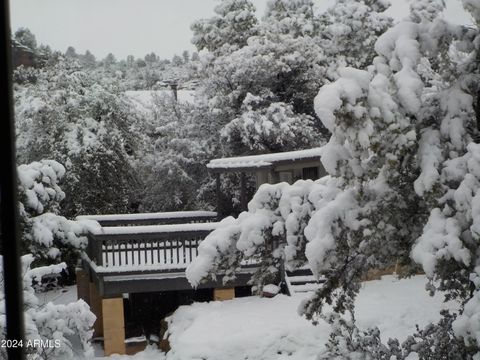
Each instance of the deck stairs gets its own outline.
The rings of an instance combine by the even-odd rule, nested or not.
[[[292,271],[285,271],[285,280],[288,292],[290,296],[294,296],[296,294],[313,292],[320,288],[325,281],[325,278],[317,279],[313,274],[311,270],[307,265],[303,267],[299,268]]]

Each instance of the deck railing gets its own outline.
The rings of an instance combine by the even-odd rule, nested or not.
[[[87,252],[88,257],[98,266],[109,267],[114,267],[125,266],[129,267],[154,265],[169,268],[185,268],[198,254],[198,244],[213,230],[178,231],[176,232],[158,230],[158,232],[134,234],[131,233],[110,235],[94,234],[89,235],[88,241]]]

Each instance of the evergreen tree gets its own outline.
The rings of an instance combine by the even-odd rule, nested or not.
[[[35,51],[37,47],[37,43],[35,35],[27,28],[22,27],[18,29],[17,30],[14,35],[14,39],[20,43],[21,44],[29,48],[30,50]]]
[[[326,13],[321,16],[320,23],[321,33],[323,48],[331,60],[332,65],[341,66],[350,66],[360,69],[364,69],[371,64],[376,54],[374,46],[379,36],[383,34],[392,24],[392,19],[383,13],[390,6],[387,0],[369,0],[365,1],[343,0],[337,0],[333,6],[328,9]]]
[[[78,54],[76,52],[75,48],[71,46],[69,46],[66,51],[65,53],[65,57],[69,59],[76,59],[78,58]]]
[[[152,64],[158,62],[158,56],[153,52],[144,56],[146,57],[144,58],[146,63],[151,65]]]
[[[191,26],[194,35],[192,41],[198,50],[206,49],[212,52],[229,52],[233,49],[237,49],[246,45],[249,38],[257,33],[257,19],[255,15],[255,6],[248,0],[220,0],[220,2],[215,8],[216,15],[209,19],[204,19],[194,22]]]
[[[184,64],[187,64],[190,60],[190,54],[186,49],[184,52],[183,50],[182,56]]]
[[[96,64],[96,59],[94,55],[88,50],[87,49],[84,55],[83,55],[81,59],[81,63],[87,68],[95,68],[97,63]]]
[[[115,57],[112,53],[109,53],[103,60],[103,65],[107,68],[112,68],[112,67],[117,61]]]
[[[325,320],[333,326],[332,341],[320,358],[389,358],[404,359],[416,356],[427,359],[439,358],[474,359],[479,356],[478,319],[480,308],[478,260],[478,199],[479,171],[478,120],[479,72],[478,67],[479,7],[474,1],[465,0],[464,5],[473,15],[477,27],[471,28],[451,25],[440,17],[445,4],[440,0],[423,0],[412,4],[410,16],[377,38],[373,64],[364,70],[340,66],[337,71],[337,80],[322,87],[315,100],[315,112],[332,135],[322,154],[321,161],[330,175],[315,182],[299,181],[293,185],[263,185],[249,204],[249,211],[241,214],[237,220],[230,219],[203,241],[197,260],[187,270],[187,277],[194,286],[216,271],[225,272],[229,280],[243,259],[255,259],[261,268],[253,277],[258,286],[266,283],[281,267],[294,268],[308,262],[314,274],[326,276],[327,280],[311,299],[304,303],[303,312],[314,321]],[[402,345],[392,339],[387,346],[381,343],[378,328],[362,334],[355,326],[354,301],[362,280],[370,269],[386,267],[398,262],[415,271],[412,260],[420,264],[431,281],[427,289],[445,291],[447,299],[456,299],[461,307],[457,314],[444,313],[441,321],[421,330]],[[278,242],[278,236],[284,241],[273,252],[264,250]]]
[[[282,34],[287,34],[295,38],[305,36],[309,36],[313,37],[318,35],[319,29],[319,20],[313,12],[313,0],[269,0],[267,3],[266,9],[262,24],[262,31],[266,30],[271,33]]]
[[[197,52],[193,52],[191,56],[191,61],[194,62],[199,61],[199,56]]]
[[[20,221],[22,236],[21,248],[23,254],[32,254],[34,266],[43,266],[65,262],[65,268],[64,279],[71,283],[74,279],[76,266],[80,255],[80,251],[85,249],[87,242],[86,233],[95,227],[94,223],[72,221],[60,216],[61,204],[65,197],[65,193],[61,189],[59,184],[65,176],[65,168],[57,162],[52,160],[42,160],[28,164],[23,164],[18,167],[19,181]]]
[[[183,63],[183,61],[181,57],[175,54],[172,59],[172,65],[178,67],[182,65]]]

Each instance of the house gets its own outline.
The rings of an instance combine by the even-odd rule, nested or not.
[[[220,273],[217,280],[204,283],[197,289],[192,289],[185,276],[185,269],[198,254],[198,245],[207,235],[218,227],[219,216],[217,212],[205,211],[186,211],[161,213],[81,216],[77,219],[97,220],[99,227],[88,235],[88,246],[83,254],[81,267],[77,271],[77,285],[78,297],[86,301],[97,318],[94,327],[94,337],[103,338],[105,355],[132,353],[142,349],[146,343],[145,335],[156,334],[161,338],[165,329],[162,325],[162,319],[180,305],[196,301],[223,300],[252,294],[248,281],[256,268],[254,264],[243,264],[235,280],[225,286]],[[227,172],[240,172],[242,191],[242,206],[246,210],[245,176],[249,173],[255,175],[257,187],[264,183],[273,183],[284,181],[291,183],[297,179],[316,179],[325,173],[320,161],[321,148],[308,150],[212,160],[206,167],[216,175],[218,192],[220,188],[220,174]],[[307,282],[315,281],[308,269],[299,269],[298,279],[309,289]],[[286,282],[291,285],[296,279],[287,277]]]
[[[35,62],[35,55],[33,50],[28,47],[21,44],[17,40],[11,39],[12,49],[12,62],[14,69],[22,65],[25,67],[29,67],[34,66]]]
[[[287,152],[225,158],[211,160],[207,165],[207,167],[211,173],[215,174],[216,179],[217,201],[221,199],[220,184],[221,180],[220,175],[227,173],[236,173],[240,174],[241,211],[247,210],[248,198],[246,192],[246,178],[247,174],[254,174],[256,183],[256,190],[261,185],[265,183],[272,184],[282,182],[286,182],[290,184],[300,179],[310,179],[315,180],[326,175],[326,172],[319,160],[322,153],[322,147],[312,149]],[[217,202],[217,212],[222,213],[221,204]]]

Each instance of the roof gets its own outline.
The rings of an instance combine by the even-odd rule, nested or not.
[[[214,172],[245,171],[255,171],[261,169],[270,169],[277,165],[299,162],[303,162],[319,160],[320,157],[323,151],[323,147],[316,148],[304,150],[286,152],[247,156],[215,159],[210,161],[207,165],[207,168]]]
[[[32,49],[27,46],[22,44],[16,40],[12,38],[11,41],[11,45],[12,45],[14,49],[19,50],[23,50],[21,51],[32,53],[33,55],[34,51]]]

